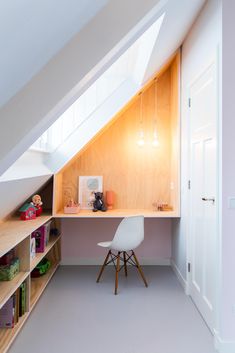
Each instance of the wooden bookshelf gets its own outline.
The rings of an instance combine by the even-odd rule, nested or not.
[[[26,284],[26,312],[19,320],[14,328],[0,329],[0,353],[5,353],[8,349],[24,323],[28,317],[33,307],[45,288],[47,284],[59,265],[61,256],[60,253],[60,235],[56,236],[50,236],[50,239],[44,253],[38,253],[32,261],[30,254],[30,243],[31,233],[44,224],[52,219],[52,214],[44,214],[34,220],[24,221],[20,220],[18,216],[6,220],[0,224],[0,256],[2,256],[10,250],[15,249],[15,255],[20,259],[20,272],[10,281],[0,281],[0,309],[16,291],[25,280]],[[31,272],[44,256],[46,256],[50,259],[52,266],[48,272],[41,278],[37,279],[37,282],[31,279]],[[59,227],[59,220],[53,220],[53,227]]]

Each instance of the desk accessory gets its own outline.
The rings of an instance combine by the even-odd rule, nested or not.
[[[37,217],[41,215],[43,209],[42,208],[42,203],[43,205],[41,198],[41,196],[37,194],[36,194],[32,197],[32,201],[31,204],[36,207],[36,215]]]
[[[75,214],[79,212],[80,210],[80,204],[77,203],[71,198],[67,204],[68,205],[64,206],[64,213],[67,214]]]
[[[107,209],[105,205],[105,203],[103,199],[103,193],[101,192],[95,192],[95,201],[93,203],[93,212],[97,212],[99,210],[105,212]]]
[[[37,208],[31,203],[25,203],[19,210],[21,214],[20,217],[21,220],[28,220],[35,219],[36,217],[36,212]]]
[[[106,198],[107,208],[108,210],[112,210],[114,205],[114,192],[111,190],[107,191],[106,192]]]

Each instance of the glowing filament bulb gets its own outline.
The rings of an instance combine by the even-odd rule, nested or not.
[[[153,147],[158,147],[159,146],[159,142],[157,132],[155,128],[153,135],[153,142],[152,143]]]
[[[139,131],[139,137],[137,141],[138,146],[142,147],[142,145],[143,147],[145,143],[144,138],[144,133],[142,129]]]

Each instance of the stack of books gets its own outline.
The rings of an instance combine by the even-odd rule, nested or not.
[[[26,310],[26,282],[23,282],[13,295],[11,296],[5,304],[0,310],[0,328],[12,328],[16,325],[19,320],[19,318],[23,316],[25,314]]]
[[[41,226],[31,234],[31,238],[35,238],[36,252],[37,253],[42,253],[45,251],[45,247],[48,245],[50,234],[50,229],[51,221],[50,221],[45,224]]]

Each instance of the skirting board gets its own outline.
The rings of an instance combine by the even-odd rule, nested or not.
[[[221,339],[218,333],[219,332],[215,332],[214,337],[214,342],[216,350],[220,353],[234,353],[235,351],[235,341],[225,341]]]
[[[100,258],[78,258],[74,257],[64,258],[62,257],[61,265],[98,265],[98,266],[102,265],[104,261],[104,257]],[[170,266],[171,264],[170,259],[154,258],[139,258],[139,260],[140,264],[144,266],[149,265],[153,265]]]
[[[178,279],[184,290],[187,295],[187,284],[186,280],[185,280],[176,264],[172,258],[171,261],[171,266]]]

